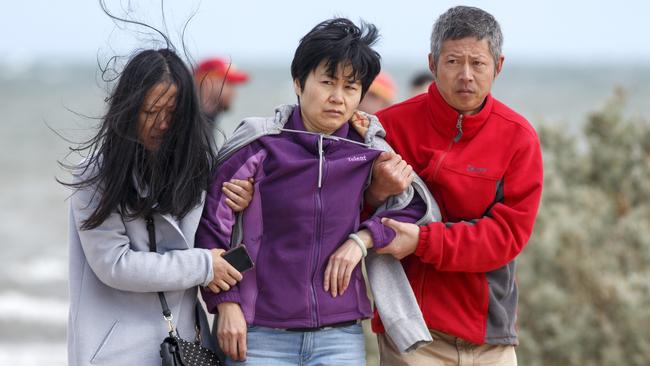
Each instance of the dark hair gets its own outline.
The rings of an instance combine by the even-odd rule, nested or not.
[[[430,71],[421,71],[423,72],[419,72],[413,76],[410,82],[410,87],[413,88],[418,88],[423,86],[428,85],[434,80],[434,78]]]
[[[292,78],[299,81],[301,88],[304,88],[305,82],[310,72],[316,69],[322,61],[326,61],[327,70],[330,76],[334,76],[339,65],[343,62],[349,62],[352,69],[351,77],[361,82],[362,88],[362,98],[367,91],[373,81],[380,71],[380,55],[371,47],[379,37],[377,28],[373,25],[361,21],[361,27],[356,26],[353,22],[345,18],[334,18],[322,22],[317,25],[302,38],[295,52],[291,67]]]
[[[100,193],[98,206],[83,224],[81,229],[91,229],[100,225],[114,209],[119,209],[125,218],[143,217],[155,208],[156,212],[173,215],[181,219],[202,200],[202,193],[208,186],[215,161],[214,143],[207,121],[202,117],[192,74],[178,55],[172,50],[166,48],[157,50],[151,49],[138,52],[128,61],[110,95],[107,99],[108,110],[103,117],[97,134],[81,146],[70,149],[74,152],[86,152],[87,157],[80,167],[64,166],[84,176],[81,181],[61,184],[78,189],[96,186],[95,194]],[[148,91],[161,82],[177,86],[176,106],[171,116],[170,125],[157,152],[148,151],[138,140],[138,119]]]

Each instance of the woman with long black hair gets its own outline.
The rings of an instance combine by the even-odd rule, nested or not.
[[[194,237],[201,215],[205,193],[215,165],[215,151],[212,133],[201,114],[192,74],[179,56],[171,48],[142,50],[128,61],[107,100],[108,109],[96,135],[85,144],[72,150],[86,153],[86,160],[72,167],[73,182],[64,184],[75,189],[70,199],[70,308],[68,328],[69,365],[160,365],[159,345],[169,331],[167,323],[163,320],[157,292],[163,292],[173,316],[172,324],[183,338],[194,339],[198,319],[205,347],[211,339],[205,316],[197,302],[197,286],[204,286],[215,292],[229,290],[242,276],[220,256],[224,251],[194,248]],[[248,184],[243,182],[244,188],[232,185],[225,189],[229,194],[231,208],[240,211],[248,204],[251,194],[244,189]],[[146,218],[152,218],[157,250],[151,251]]]

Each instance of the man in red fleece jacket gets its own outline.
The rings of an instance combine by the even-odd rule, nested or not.
[[[515,280],[515,259],[525,246],[532,232],[542,191],[543,171],[539,140],[534,128],[521,116],[491,96],[492,84],[502,68],[504,58],[501,53],[502,35],[499,25],[492,15],[478,8],[460,6],[449,9],[434,24],[428,66],[436,79],[427,92],[385,109],[377,114],[386,130],[388,141],[425,181],[439,204],[443,221],[421,226],[387,220],[385,224],[395,229],[398,237],[382,251],[401,259],[434,341],[429,345],[409,354],[400,354],[383,331],[377,316],[372,327],[378,332],[382,365],[480,365],[484,364],[516,365],[514,346],[518,344],[515,326],[517,307],[517,286]],[[395,191],[390,188],[399,182],[384,163],[374,168],[374,182],[366,193],[368,202],[379,203]]]

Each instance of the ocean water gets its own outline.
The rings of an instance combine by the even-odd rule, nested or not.
[[[3,244],[0,289],[0,365],[65,365],[65,327],[67,315],[67,197],[71,192],[56,182],[56,177],[68,181],[69,175],[57,165],[57,161],[66,158],[70,144],[66,139],[79,142],[91,134],[104,107],[105,85],[99,82],[94,65],[32,65],[23,67],[0,65],[0,208],[0,240]],[[494,86],[494,95],[530,120],[536,127],[542,123],[557,124],[570,133],[578,133],[588,113],[602,108],[617,86],[623,88],[628,94],[627,115],[650,117],[650,65],[632,66],[605,65],[596,66],[507,65]],[[243,117],[270,115],[275,105],[295,101],[288,67],[242,64],[240,68],[251,72],[251,82],[241,87],[232,111],[224,116],[222,127],[227,135]],[[399,96],[404,98],[409,77],[421,67],[413,65],[388,65],[384,69],[391,73],[400,88]],[[80,160],[76,155],[67,157],[72,162]]]

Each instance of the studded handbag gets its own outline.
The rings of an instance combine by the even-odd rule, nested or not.
[[[173,316],[170,310],[163,292],[158,292],[158,296],[162,307],[163,317],[167,323],[169,328],[169,334],[163,341],[160,346],[160,354],[162,361],[162,366],[223,366],[225,363],[217,353],[201,345],[200,324],[197,309],[195,323],[196,336],[193,342],[182,339],[172,324]],[[145,217],[149,238],[149,243],[150,251],[156,252],[155,228],[153,218],[150,214]]]

